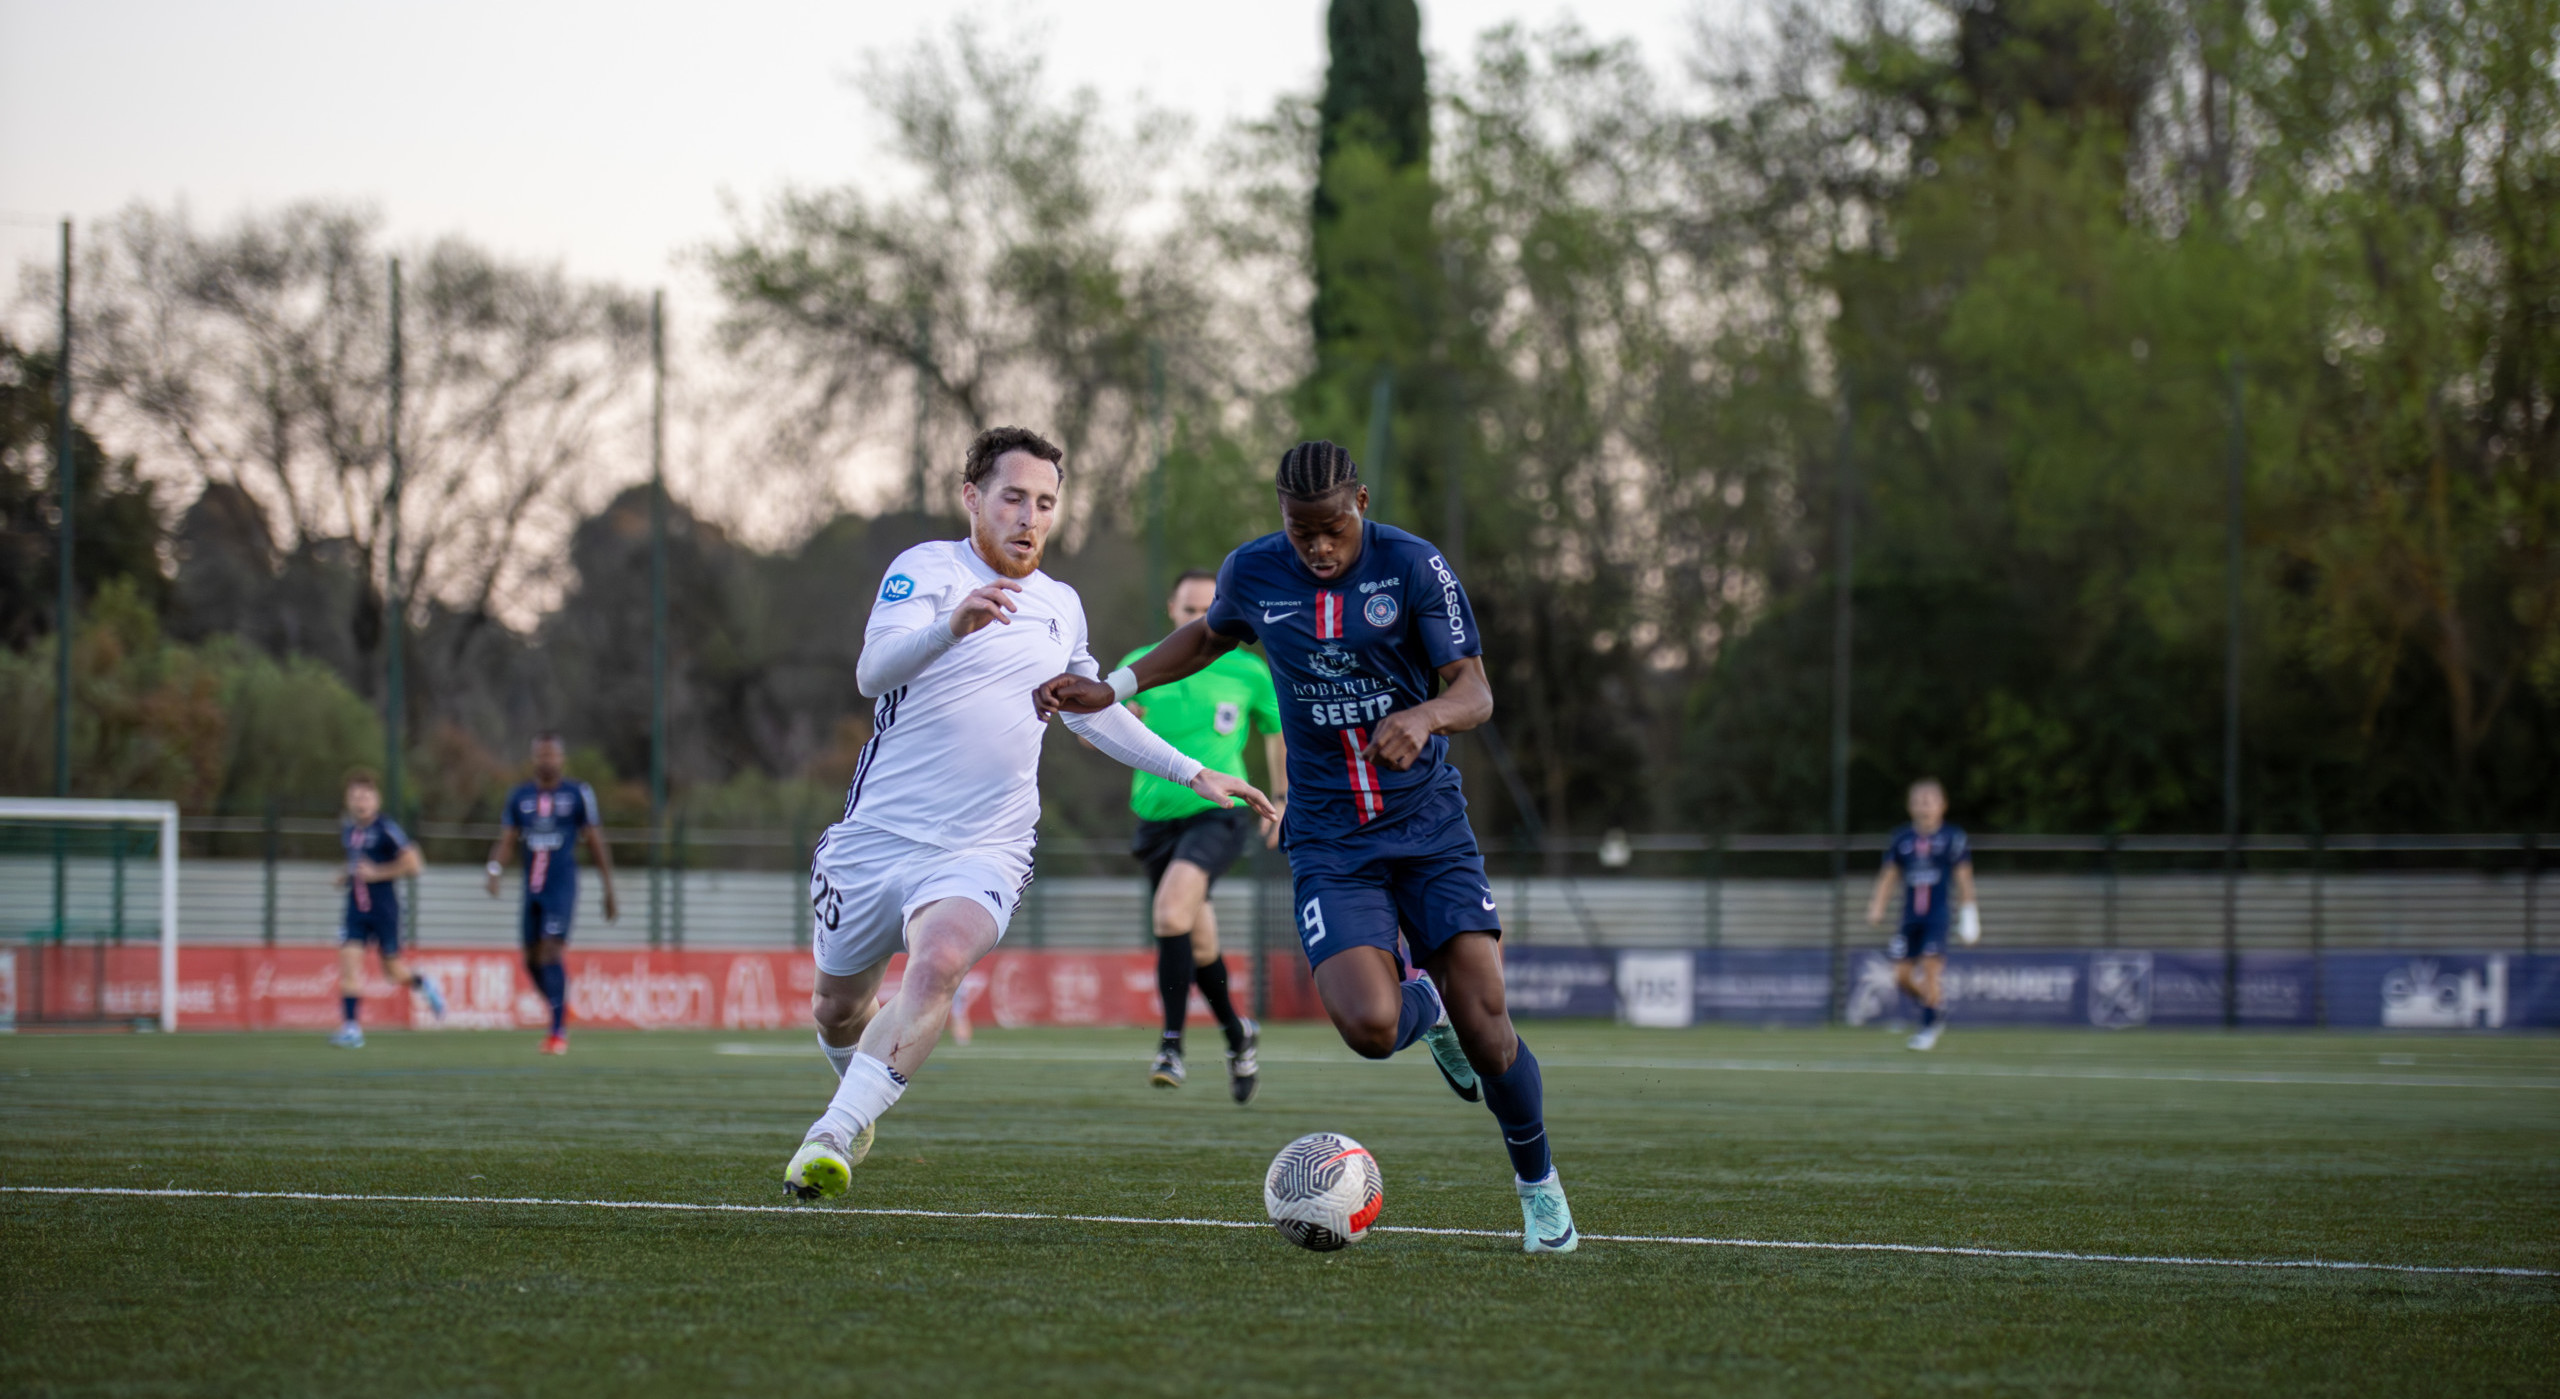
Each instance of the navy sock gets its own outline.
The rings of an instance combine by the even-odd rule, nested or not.
[[[1514,1062],[1501,1076],[1484,1079],[1484,1099],[1502,1128],[1503,1140],[1518,1179],[1534,1183],[1542,1180],[1554,1169],[1543,1121],[1543,1088],[1538,1062],[1524,1041],[1519,1041]]]
[[[551,1018],[551,1034],[562,1034],[565,1020],[567,978],[564,963],[553,962],[542,966],[538,984],[550,1008]]]
[[[1191,934],[1160,936],[1155,940],[1158,956],[1157,979],[1163,1015],[1163,1034],[1178,1049],[1187,1012],[1187,1004],[1194,977]]]
[[[1194,967],[1194,978],[1203,998],[1224,1030],[1231,1049],[1240,1049],[1243,1035],[1243,1023],[1232,1002],[1226,965],[1222,957]]]
[[[1443,1012],[1443,1005],[1435,986],[1425,977],[1416,977],[1403,982],[1401,990],[1402,998],[1394,1050],[1400,1052],[1411,1045],[1437,1024]]]
[[[1933,1027],[1940,1017],[1940,1011],[1935,1007],[1924,1005],[1920,1009],[1920,1025],[1924,1030]]]
[[[342,1018],[345,1024],[352,1025],[358,1023],[360,999],[355,996],[341,996]]]

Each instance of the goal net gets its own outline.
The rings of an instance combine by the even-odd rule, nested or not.
[[[178,810],[169,802],[0,798],[0,1029],[121,1025],[175,1030],[178,1016]]]

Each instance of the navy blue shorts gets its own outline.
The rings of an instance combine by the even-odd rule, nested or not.
[[[536,898],[528,898],[523,902],[520,933],[523,946],[531,950],[542,938],[554,938],[565,942],[571,936],[574,908],[572,901],[561,900],[556,903]]]
[[[1418,960],[1425,960],[1461,932],[1500,933],[1495,897],[1460,796],[1450,793],[1380,829],[1382,822],[1340,839],[1292,843],[1289,852],[1301,940],[1311,966],[1352,946],[1374,946],[1396,955],[1400,931]]]
[[[1906,919],[1889,943],[1889,956],[1897,961],[1945,955],[1949,933],[1948,920],[1942,918]]]
[[[383,957],[397,957],[401,948],[400,919],[396,908],[386,909],[378,908],[368,912],[349,912],[341,925],[341,944],[373,945]]]

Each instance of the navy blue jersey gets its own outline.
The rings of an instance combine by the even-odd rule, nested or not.
[[[346,856],[348,878],[346,912],[347,920],[386,918],[396,921],[398,913],[398,882],[389,880],[368,883],[354,878],[358,861],[387,866],[398,858],[412,843],[403,830],[387,816],[379,816],[364,824],[341,820],[341,844]]]
[[[1427,541],[1393,527],[1367,522],[1358,561],[1340,577],[1321,581],[1305,569],[1284,534],[1272,533],[1234,550],[1221,567],[1207,625],[1224,636],[1261,641],[1273,675],[1288,749],[1289,797],[1286,832],[1290,842],[1341,837],[1460,785],[1443,735],[1432,735],[1407,771],[1390,770],[1362,756],[1380,719],[1426,702],[1437,693],[1439,667],[1481,653],[1479,630],[1465,593],[1439,551]]]
[[[1906,890],[1905,922],[1939,922],[1946,919],[1954,870],[1971,859],[1966,834],[1960,827],[1943,824],[1928,836],[1921,836],[1908,823],[1895,831],[1887,846],[1884,863],[1900,872]]]
[[[532,782],[521,785],[511,794],[502,813],[502,824],[521,830],[524,847],[525,894],[529,900],[574,900],[576,888],[575,849],[580,836],[588,828],[601,826],[600,810],[591,786],[583,782],[565,781],[547,792]]]

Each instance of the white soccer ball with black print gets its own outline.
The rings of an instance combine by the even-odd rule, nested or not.
[[[1317,1132],[1294,1140],[1275,1157],[1265,1177],[1265,1204],[1270,1221],[1288,1241],[1313,1251],[1334,1251],[1362,1240],[1383,1207],[1382,1174],[1373,1156],[1357,1142],[1339,1133]]]

